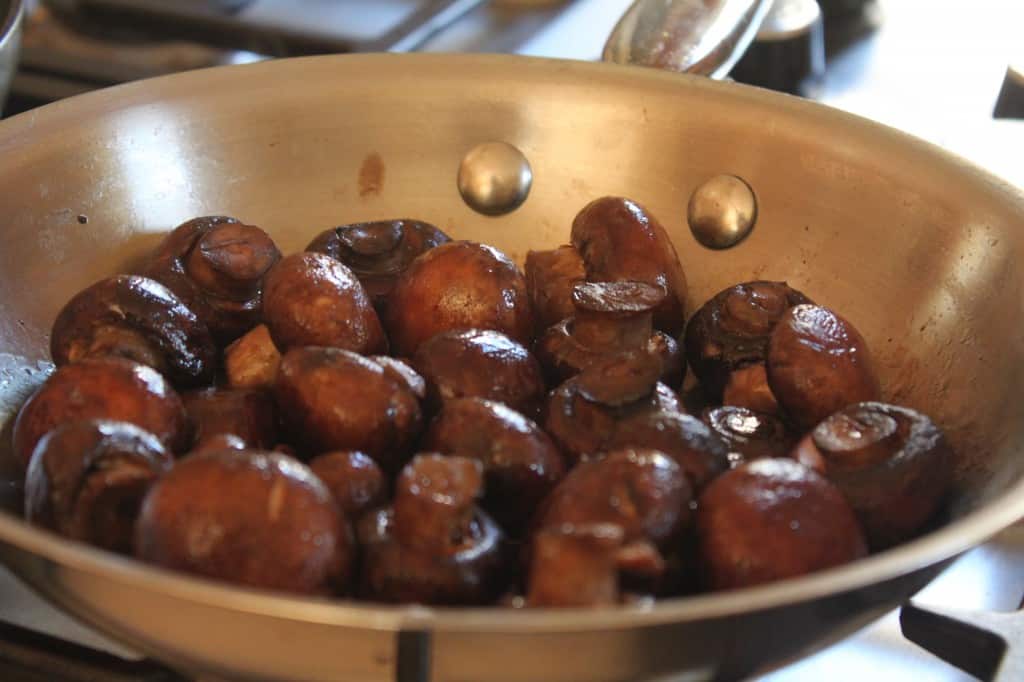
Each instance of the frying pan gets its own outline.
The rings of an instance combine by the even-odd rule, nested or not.
[[[20,45],[21,28],[23,11],[23,0],[0,0],[0,111],[2,111],[14,72]]]
[[[844,567],[761,587],[606,610],[524,610],[388,607],[266,594],[163,571],[62,539],[21,522],[8,433],[0,434],[0,560],[49,600],[115,638],[188,674],[236,679],[413,680],[611,680],[736,678],[793,660],[848,634],[905,601],[958,555],[1024,515],[1024,327],[1018,321],[1024,306],[1024,197],[1019,190],[943,151],[888,128],[802,100],[734,84],[634,67],[501,56],[362,55],[294,59],[175,75],[66,100],[0,123],[0,417],[9,417],[47,372],[47,334],[55,314],[73,292],[138,260],[172,226],[195,215],[228,213],[268,229],[285,252],[298,250],[318,231],[340,223],[407,215],[433,222],[456,237],[490,243],[521,262],[527,250],[564,244],[574,213],[596,196],[627,195],[648,207],[670,230],[690,282],[691,310],[723,287],[752,278],[783,279],[848,317],[870,341],[888,398],[924,411],[945,427],[958,453],[957,482],[945,522],[917,540]],[[462,157],[479,144],[498,140],[516,146],[533,168],[533,188],[520,208],[496,217],[474,212],[459,194],[457,177]],[[688,197],[708,178],[725,173],[741,176],[758,196],[758,222],[749,236],[730,250],[710,251],[694,241],[685,219]]]

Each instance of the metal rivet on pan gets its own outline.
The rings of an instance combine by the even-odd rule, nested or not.
[[[688,222],[694,237],[704,246],[714,249],[724,249],[732,247],[744,239],[753,228],[757,217],[757,203],[753,190],[741,179],[732,175],[723,174],[712,177],[696,189],[690,199],[688,207]]]
[[[460,165],[458,173],[458,188],[464,200],[471,208],[485,215],[500,215],[513,211],[525,201],[532,185],[532,170],[528,161],[520,150],[506,142],[488,142],[476,146],[466,154]]]

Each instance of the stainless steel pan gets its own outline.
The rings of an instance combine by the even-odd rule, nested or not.
[[[0,111],[2,111],[15,69],[20,45],[21,28],[23,11],[23,0],[0,0]]]
[[[319,230],[343,222],[403,215],[430,220],[458,237],[490,242],[520,260],[528,249],[564,243],[573,214],[594,196],[624,194],[648,206],[669,228],[688,274],[693,307],[726,285],[755,277],[784,279],[844,313],[870,340],[890,398],[923,409],[946,427],[960,454],[958,485],[948,524],[918,540],[843,568],[755,589],[659,602],[656,606],[592,611],[390,608],[264,594],[167,573],[61,539],[23,524],[8,493],[8,514],[0,513],[0,559],[50,600],[120,640],[188,672],[242,678],[381,680],[637,680],[677,674],[731,678],[783,662],[842,637],[905,600],[961,552],[1024,515],[1024,270],[1024,195],[981,170],[898,132],[818,105],[746,87],[632,67],[500,57],[374,55],[302,59],[188,73],[75,98],[0,122],[0,414],[11,414],[45,370],[48,329],[57,310],[73,292],[133,261],[156,243],[161,232],[193,215],[228,212],[267,228],[286,251],[300,248]],[[462,202],[456,174],[465,152],[488,140],[509,142],[523,152],[533,168],[533,189],[520,209],[500,217],[484,217]],[[729,251],[709,251],[695,243],[685,221],[688,197],[701,182],[721,172],[742,176],[758,194],[758,222],[750,237]],[[5,451],[7,493],[18,478]]]

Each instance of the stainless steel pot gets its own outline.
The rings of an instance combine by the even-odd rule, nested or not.
[[[22,0],[0,0],[0,111],[2,111],[15,69],[20,46],[21,28],[24,4]]]
[[[0,559],[42,594],[89,624],[184,671],[235,678],[382,680],[637,680],[670,675],[736,677],[807,653],[861,627],[916,592],[954,557],[1024,515],[1024,329],[1019,322],[1024,305],[1024,195],[966,162],[891,129],[808,102],[747,87],[633,67],[489,56],[370,55],[290,60],[188,73],[78,97],[0,122],[0,416],[12,414],[45,372],[47,333],[56,312],[72,293],[134,261],[176,223],[198,214],[230,213],[269,229],[285,251],[300,249],[316,231],[343,222],[403,215],[431,220],[457,237],[489,242],[520,260],[528,249],[564,243],[575,211],[604,193],[629,196],[648,206],[667,226],[682,257],[694,307],[726,285],[756,277],[784,279],[852,319],[874,348],[888,397],[931,413],[947,429],[959,453],[958,483],[948,524],[913,542],[836,570],[757,588],[609,610],[523,611],[372,606],[265,594],[168,573],[62,539],[21,522],[12,493],[0,518]],[[456,173],[466,152],[488,140],[509,142],[523,152],[534,169],[532,192],[518,211],[488,218],[469,209],[458,192]],[[686,206],[693,189],[720,172],[743,177],[758,195],[758,222],[751,235],[730,251],[710,251],[696,244],[686,224]],[[19,479],[0,433],[7,493]]]

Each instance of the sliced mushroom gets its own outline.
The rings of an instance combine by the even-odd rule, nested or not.
[[[46,434],[35,447],[26,475],[25,514],[29,523],[52,529],[68,537],[121,553],[131,553],[134,524],[143,498],[152,484],[172,466],[173,458],[156,436],[132,424],[105,420],[83,420],[65,423]]]
[[[444,232],[431,224],[415,220],[402,219],[387,221],[377,221],[351,224],[330,229],[320,234],[304,250],[323,253],[341,262],[353,271],[364,287],[378,313],[383,315],[387,300],[397,278],[418,255],[451,240]]]
[[[207,326],[168,288],[154,280],[134,275],[119,275],[98,282],[74,296],[57,315],[51,334],[51,356],[58,366],[88,358],[109,356],[126,358],[153,367],[181,386],[192,386],[211,382],[216,363],[216,349]]]
[[[538,333],[573,315],[575,310],[572,299],[573,286],[586,278],[585,266],[581,257],[574,247],[566,245],[553,250],[543,251],[528,251],[526,258],[524,268],[528,291],[531,301]]]
[[[658,306],[654,314],[654,326],[674,338],[682,330],[685,319],[685,305],[687,290],[686,278],[671,240],[663,227],[645,208],[627,198],[605,197],[593,201],[581,210],[574,220],[571,232],[571,242],[584,261],[588,280],[596,281],[639,281],[664,288],[668,295]]]
[[[620,526],[608,522],[582,525],[566,524],[543,529],[533,537],[528,585],[527,604],[532,607],[581,607],[614,605],[620,601],[617,554],[623,549],[624,533]]]
[[[386,317],[388,332],[396,355],[411,358],[425,341],[444,331],[467,329],[488,329],[501,332],[523,344],[530,344],[533,334],[533,316],[524,278],[512,261],[497,249],[473,242],[460,241],[443,244],[418,256],[399,277],[390,296]]]
[[[261,324],[251,330],[228,346],[225,351],[225,369],[229,386],[241,389],[265,389],[272,388],[277,376],[281,359],[281,354],[274,342],[266,325]]]
[[[809,433],[800,447],[813,452],[823,463],[825,475],[842,491],[862,523],[873,549],[883,549],[911,538],[938,512],[953,480],[953,452],[940,429],[926,416],[908,408],[876,402],[865,402],[849,406],[828,417]]]
[[[21,408],[14,426],[13,446],[16,459],[27,466],[36,444],[46,433],[66,422],[88,419],[105,419],[131,423],[153,434],[169,450],[176,453],[184,451],[188,444],[185,412],[180,398],[164,377],[151,367],[121,358],[88,358],[58,368]]]
[[[676,341],[662,332],[653,330],[653,312],[665,298],[665,289],[644,283],[623,281],[619,282],[579,282],[572,287],[572,301],[575,308],[574,314],[548,329],[536,342],[535,351],[552,383],[559,383],[575,375],[600,358],[629,351],[645,351],[662,359],[661,380],[671,386],[682,384],[683,371],[682,354]]]
[[[141,273],[164,284],[187,304],[211,331],[218,343],[224,345],[244,334],[259,322],[263,281],[266,273],[282,257],[272,239],[261,228],[242,223],[233,218],[221,216],[209,216],[187,221],[171,232],[157,249]]]

